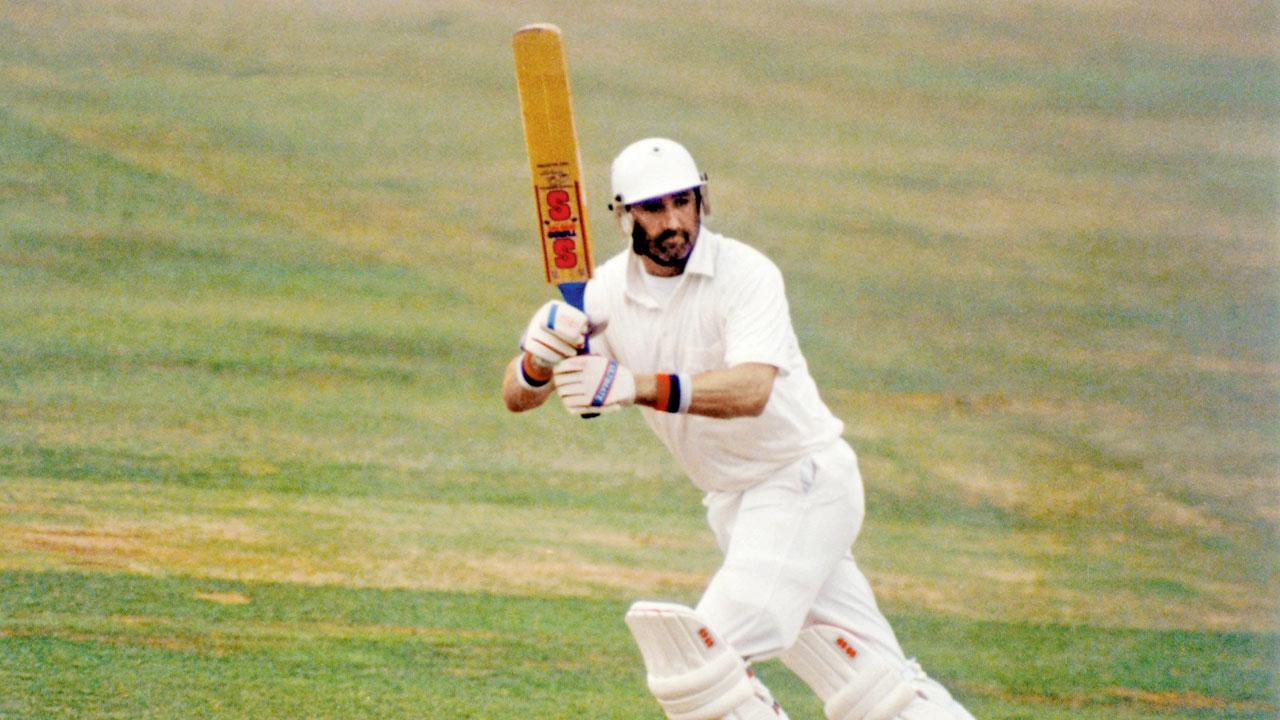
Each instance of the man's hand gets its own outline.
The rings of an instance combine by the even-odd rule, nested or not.
[[[635,380],[631,371],[613,360],[599,355],[582,355],[569,358],[559,363],[554,370],[554,380],[557,391],[566,409],[573,414],[586,415],[612,411],[633,403],[635,399]]]
[[[546,303],[533,315],[520,343],[520,348],[528,354],[531,363],[540,371],[539,375],[549,375],[551,370],[564,359],[575,356],[585,343],[589,327],[588,318],[583,312],[565,302],[553,300]]]

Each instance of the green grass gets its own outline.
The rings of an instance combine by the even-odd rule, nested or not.
[[[693,601],[717,561],[696,494],[632,412],[582,424],[554,407],[512,417],[497,399],[497,381],[528,313],[550,293],[538,278],[508,39],[523,22],[553,20],[565,29],[600,258],[622,248],[603,211],[608,159],[637,136],[669,134],[688,144],[712,178],[713,227],[762,248],[783,267],[796,326],[814,374],[862,459],[870,512],[856,551],[905,644],[981,718],[1273,718],[1280,707],[1280,292],[1277,15],[1270,3],[970,3],[924,0],[874,7],[811,3],[494,4],[409,2],[0,2],[0,717],[657,717],[620,614],[637,597]],[[762,669],[796,720],[821,715],[809,694],[778,664]]]
[[[0,663],[17,693],[4,698],[0,710],[22,717],[77,716],[178,717],[499,717],[541,708],[555,717],[652,718],[636,651],[618,618],[625,606],[615,601],[303,586],[103,574],[7,573],[0,577],[7,620]],[[1020,622],[987,622],[904,615],[894,618],[904,639],[928,639],[930,652],[921,658],[969,699],[978,716],[1057,718],[1149,717],[1182,711],[1189,717],[1259,717],[1272,699],[1259,691],[1280,656],[1275,642],[1249,635],[1140,630],[1113,631]],[[814,699],[775,662],[761,669],[798,718],[819,718]],[[129,673],[144,673],[147,685],[127,681]],[[32,671],[36,667],[63,667],[57,674]]]

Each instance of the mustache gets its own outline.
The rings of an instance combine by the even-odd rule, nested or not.
[[[677,237],[682,237],[686,240],[688,240],[688,233],[683,230],[675,230],[669,229],[662,232],[657,236],[652,239],[652,244],[657,245],[664,243],[668,240]]]

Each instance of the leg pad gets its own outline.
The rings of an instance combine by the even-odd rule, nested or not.
[[[693,610],[681,605],[652,602],[636,602],[627,612],[626,621],[641,651],[646,668],[648,686],[671,720],[718,720],[725,717],[740,720],[777,720],[779,714],[773,706],[759,697],[745,662],[728,644],[721,640]]]
[[[877,656],[875,652],[856,643],[851,634],[831,626],[817,625],[804,629],[795,644],[782,655],[783,662],[815,691],[824,702],[824,711],[829,720],[898,720],[903,710],[919,697],[914,688],[891,663]]]

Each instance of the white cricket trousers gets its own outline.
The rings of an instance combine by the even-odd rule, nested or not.
[[[837,626],[905,665],[905,656],[889,623],[879,609],[868,581],[855,563],[850,549],[860,530],[865,510],[864,490],[854,451],[844,440],[840,440],[785,469],[772,478],[743,492],[711,492],[704,497],[708,521],[725,559],[695,609],[719,635],[750,661],[772,657],[791,646],[804,626],[815,622]]]

